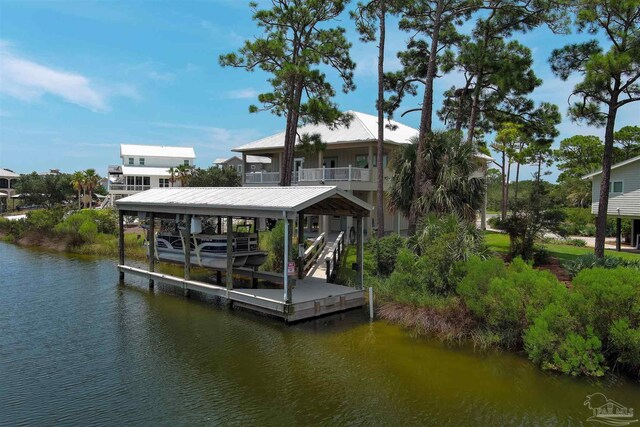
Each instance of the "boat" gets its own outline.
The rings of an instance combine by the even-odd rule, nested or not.
[[[204,267],[224,269],[227,265],[227,235],[197,233],[192,235],[189,240],[190,248],[191,264]],[[267,253],[258,249],[258,242],[257,235],[253,233],[234,233],[232,253],[234,268],[247,267],[257,268],[267,260]],[[184,238],[180,231],[166,232],[167,231],[156,233],[155,258],[161,261],[179,263],[184,263]]]

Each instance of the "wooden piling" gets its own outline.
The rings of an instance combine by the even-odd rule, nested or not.
[[[304,229],[303,225],[304,219],[304,213],[298,213],[298,230],[297,234],[298,246],[298,257],[297,259],[298,279],[303,279],[304,275]],[[300,252],[300,245],[302,245],[303,250]]]
[[[226,231],[227,241],[227,260],[226,279],[226,286],[227,290],[233,290],[233,230],[232,217],[227,215],[227,227]]]
[[[154,273],[155,269],[155,215],[152,211],[149,215],[149,229],[148,233],[149,251],[149,271]],[[148,286],[151,291],[154,287],[154,280],[151,278],[149,278]]]
[[[124,266],[125,262],[125,252],[124,229],[124,215],[122,210],[119,210],[118,215],[118,232],[119,240],[118,238],[119,244],[119,264]],[[122,285],[124,282],[124,271],[120,270],[119,273],[119,280]]]
[[[357,254],[356,258],[357,268],[357,272],[356,289],[362,289],[363,287],[363,224],[362,217],[356,217],[356,240]]]
[[[185,228],[183,231],[183,240],[184,262],[184,276],[185,280],[190,280],[191,256],[190,239],[191,241],[191,224],[192,214],[185,214]],[[184,296],[188,296],[189,292],[185,284],[184,289],[183,287]]]

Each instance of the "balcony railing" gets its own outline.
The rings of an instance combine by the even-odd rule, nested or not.
[[[110,183],[109,186],[109,190],[112,191],[143,191],[148,190],[152,187],[149,185],[136,185],[118,184],[114,184]]]
[[[339,168],[321,168],[301,169],[297,172],[292,172],[292,183],[303,182],[319,182],[352,181],[371,182],[371,177],[370,170],[365,168],[343,167]],[[280,180],[280,172],[253,172],[245,174],[245,183],[250,184],[277,184]]]

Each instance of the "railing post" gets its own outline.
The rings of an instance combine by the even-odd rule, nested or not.
[[[322,171],[322,181],[325,181],[326,177],[326,168],[323,164]]]

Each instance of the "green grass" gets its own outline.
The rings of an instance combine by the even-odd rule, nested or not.
[[[561,260],[572,260],[580,256],[594,253],[593,252],[593,248],[583,247],[578,247],[569,245],[557,244],[545,244],[545,246],[551,255]],[[493,232],[486,232],[485,237],[486,243],[491,250],[500,253],[506,253],[509,249],[509,237],[505,234]],[[613,250],[605,250],[605,254],[608,256],[612,256],[630,260],[640,260],[640,254],[617,252]]]

